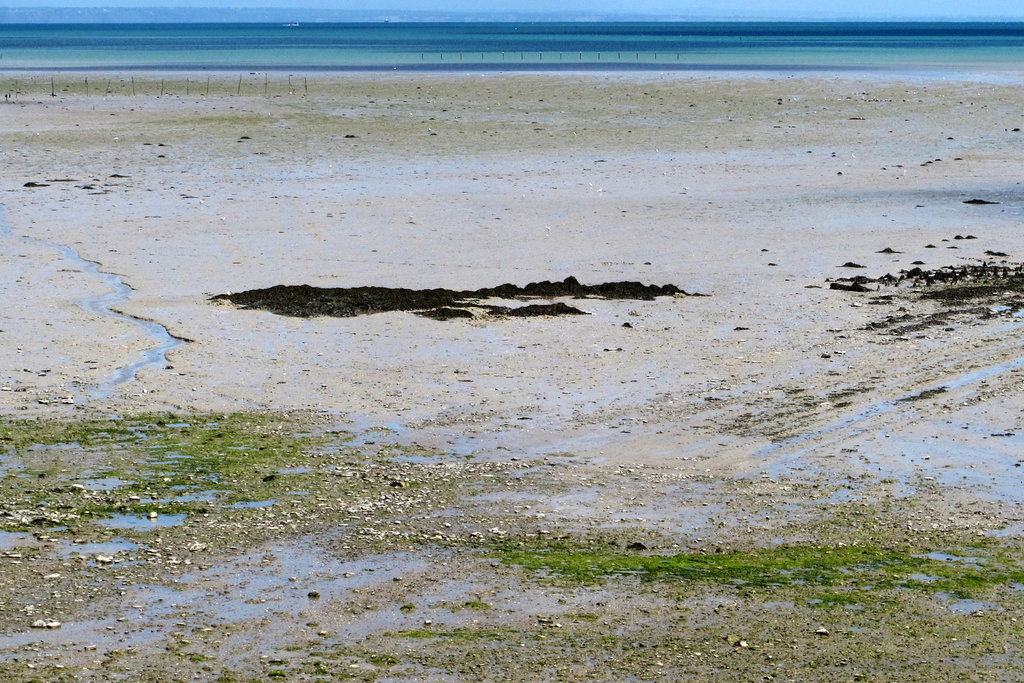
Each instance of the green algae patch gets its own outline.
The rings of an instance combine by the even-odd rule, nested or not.
[[[151,413],[125,417],[72,420],[24,420],[0,419],[0,456],[7,467],[6,476],[0,476],[0,527],[20,529],[59,526],[120,515],[157,516],[207,514],[213,507],[257,501],[278,502],[315,484],[318,459],[345,453],[346,434],[338,432],[314,432],[303,418],[287,414],[253,413],[176,415],[171,413]]]
[[[809,546],[796,545],[746,551],[732,551],[712,554],[682,553],[672,555],[630,554],[600,548],[555,544],[544,547],[500,549],[496,554],[503,562],[547,575],[558,580],[592,584],[618,577],[630,576],[647,581],[674,581],[714,583],[749,588],[795,586],[831,589],[827,602],[817,594],[816,598],[832,604],[857,603],[863,601],[856,595],[901,589],[945,594],[967,600],[997,587],[1024,583],[1024,570],[1011,554],[998,549],[972,548],[969,562],[955,554],[923,551],[917,548],[883,548],[863,545]]]
[[[517,633],[513,631],[481,628],[468,628],[442,629],[426,629],[406,630],[384,633],[385,637],[420,639],[441,639],[450,641],[465,642],[484,640],[491,640],[500,641],[505,640]]]
[[[328,437],[302,433],[298,422],[286,416],[256,413],[204,414],[183,417],[171,414],[147,414],[123,418],[74,421],[10,420],[0,422],[0,452],[18,456],[26,472],[43,474],[58,463],[64,468],[77,466],[88,470],[92,478],[118,478],[126,480],[122,490],[146,490],[155,484],[193,488],[215,484],[222,486],[233,478],[249,479],[262,468],[277,467],[297,460],[305,453],[321,448],[329,441]],[[66,455],[70,449],[80,456],[70,464]]]

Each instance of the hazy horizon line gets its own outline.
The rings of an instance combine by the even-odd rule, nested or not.
[[[101,6],[77,7],[54,5],[43,7],[0,7],[0,23],[257,23],[281,21],[323,23],[334,21],[365,22],[504,22],[624,22],[633,21],[666,22],[878,22],[1021,23],[1024,15],[990,16],[947,16],[814,15],[803,13],[765,15],[736,13],[730,14],[680,14],[629,12],[545,11],[513,12],[492,10],[470,11],[406,10],[355,10],[265,6],[261,7],[209,8],[180,6],[144,7]]]

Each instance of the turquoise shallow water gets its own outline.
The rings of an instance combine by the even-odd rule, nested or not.
[[[289,25],[271,24],[136,24],[0,25],[0,70],[134,69],[145,70],[428,70],[437,71],[510,70],[806,70],[959,70],[1024,69],[1024,23],[706,22],[596,23],[551,23],[365,23]]]

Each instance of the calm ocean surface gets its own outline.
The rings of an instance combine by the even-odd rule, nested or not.
[[[1024,71],[1024,23],[688,22],[684,23],[434,23],[266,24],[154,24],[0,25],[0,70],[262,70],[355,70],[378,69],[454,71],[465,70],[755,70]]]

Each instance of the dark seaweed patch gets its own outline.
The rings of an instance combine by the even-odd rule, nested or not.
[[[961,301],[967,301],[986,298],[999,294],[1007,289],[1007,285],[969,285],[949,287],[925,292],[921,294],[921,298],[952,302]]]
[[[485,308],[493,316],[582,315],[583,311],[562,303],[538,304],[515,308],[482,304],[485,299],[502,299],[521,300],[564,297],[633,300],[651,300],[660,296],[689,295],[675,285],[649,285],[627,281],[585,285],[571,276],[560,282],[542,281],[521,286],[505,284],[490,288],[459,291],[439,288],[421,290],[381,287],[321,288],[308,285],[284,285],[213,296],[210,301],[228,301],[241,308],[262,310],[293,317],[313,317],[318,316],[347,317],[388,311],[408,311],[439,320],[473,317],[472,308]]]
[[[588,315],[584,311],[560,302],[549,304],[533,304],[515,308],[495,307],[490,310],[492,315],[515,317],[549,316],[562,315]]]
[[[953,265],[935,269],[914,268],[899,271],[898,275],[886,274],[875,279],[859,276],[851,278],[838,278],[830,282],[830,289],[851,292],[881,292],[884,287],[893,287],[896,293],[902,285],[907,303],[916,299],[939,302],[942,310],[926,312],[906,312],[902,315],[890,315],[866,325],[866,329],[879,330],[898,337],[939,327],[947,327],[956,320],[964,317],[985,319],[1021,310],[1024,305],[1021,295],[1024,291],[1024,264],[985,261],[974,265]],[[869,301],[874,304],[893,303],[897,293],[885,297],[877,296]],[[877,289],[870,289],[869,284],[877,284]],[[973,238],[959,236],[953,239],[966,239]]]
[[[446,307],[442,307],[416,312],[421,316],[438,320],[448,320],[458,318],[473,318],[473,313],[465,309]]]
[[[899,400],[899,402],[910,402],[929,399],[947,392],[947,388],[943,386],[922,391],[920,393],[904,397]]]

